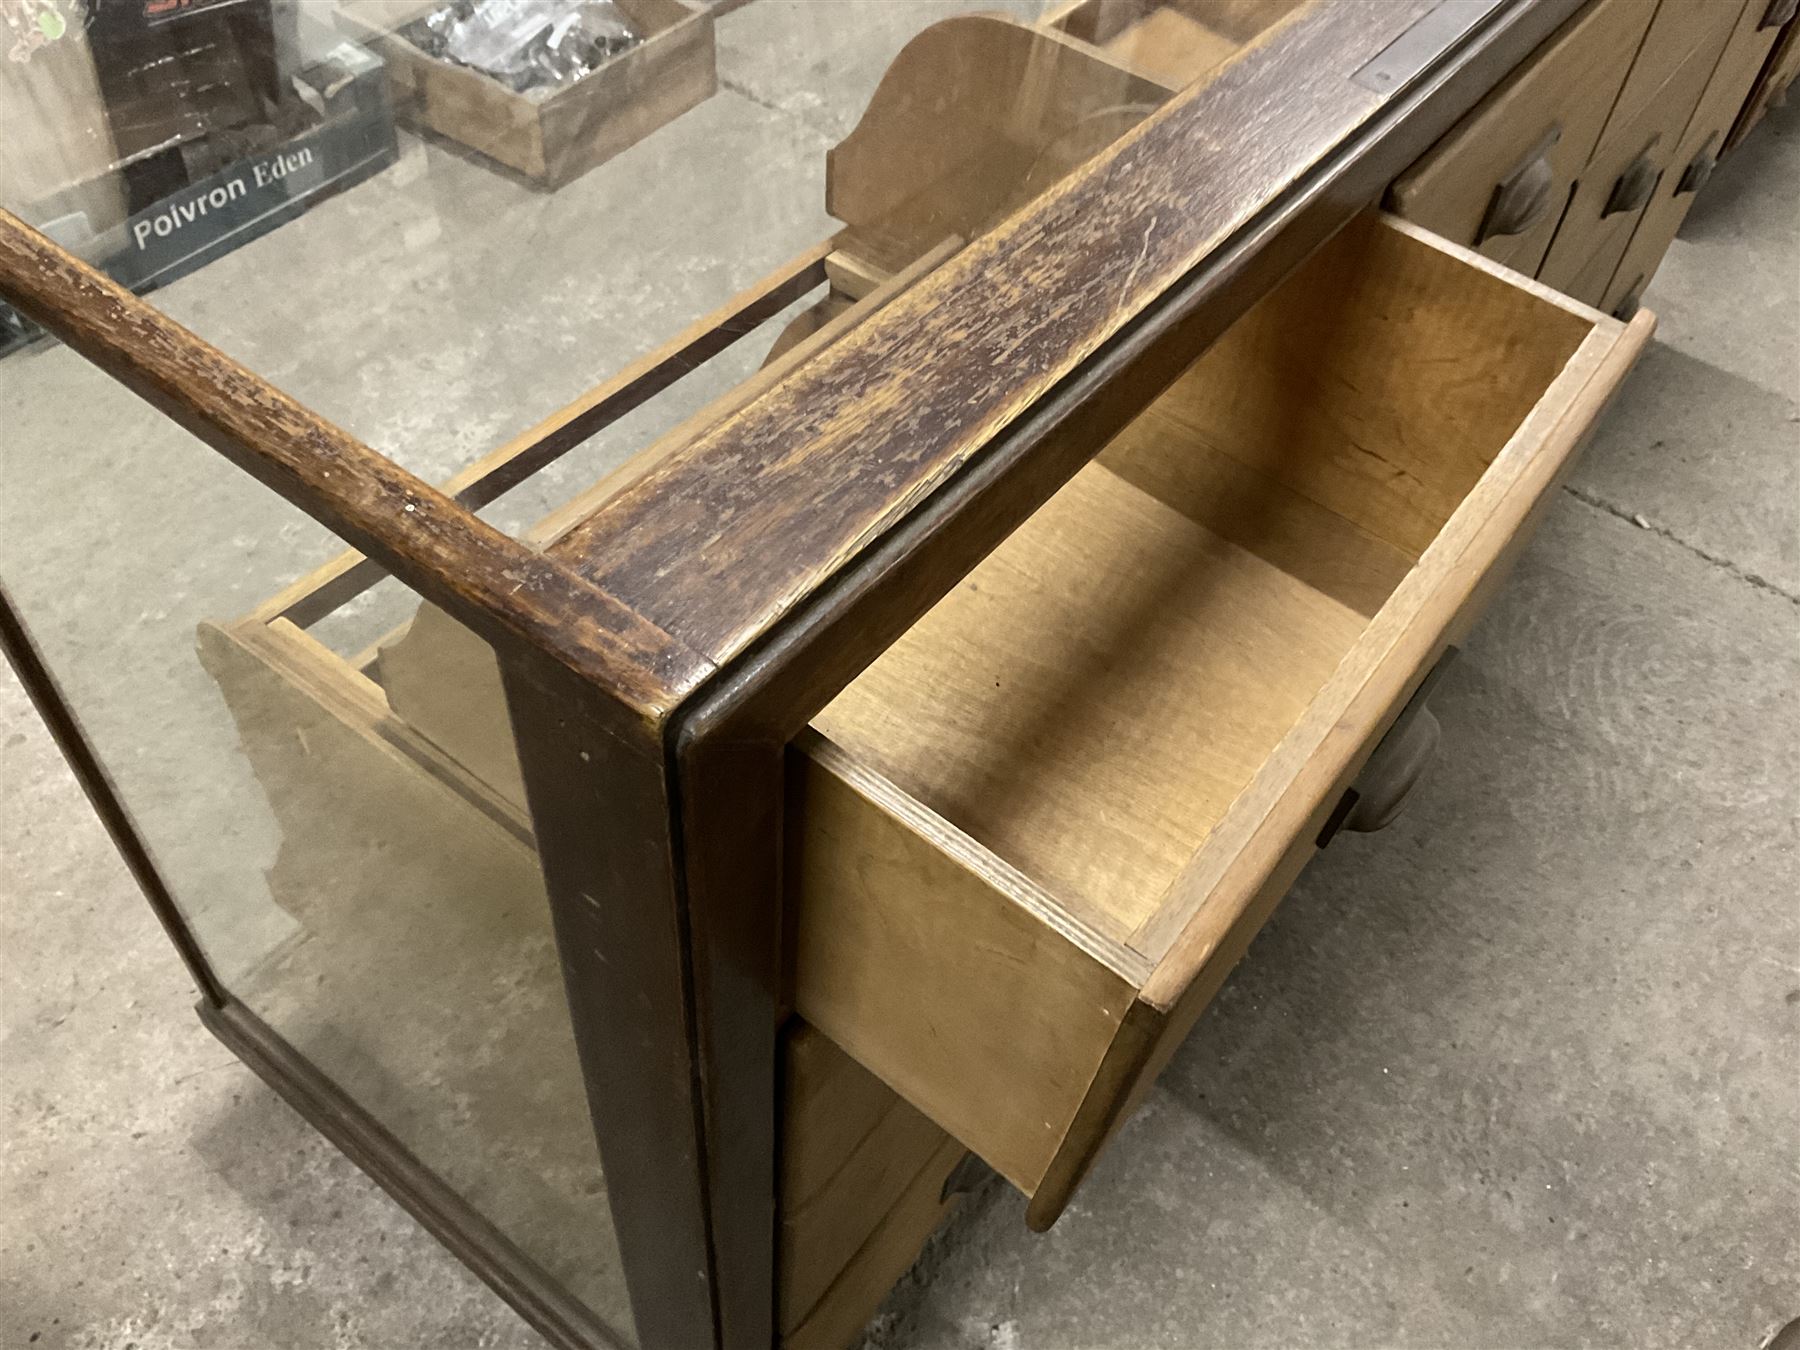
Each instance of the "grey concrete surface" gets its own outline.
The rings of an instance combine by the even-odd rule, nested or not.
[[[1661,335],[1438,698],[1447,744],[1417,807],[1384,835],[1342,839],[1310,870],[1057,1229],[1030,1236],[1018,1198],[992,1187],[967,1203],[875,1320],[868,1350],[1140,1350],[1267,1346],[1738,1350],[1800,1313],[1800,345],[1800,112],[1786,110],[1721,168],[1648,295]],[[0,1345],[60,1350],[374,1350],[539,1345],[525,1325],[199,1028],[184,975],[10,675],[0,681]],[[752,223],[798,248],[817,222],[776,202],[729,216],[698,211],[641,278],[533,327],[507,305],[563,266],[544,242],[584,220],[655,230],[660,221],[625,194],[548,205],[436,147],[409,150],[453,228],[411,239],[393,184],[350,195],[165,294],[173,310],[421,471],[439,475],[746,280],[703,265]],[[192,623],[234,614],[327,547],[307,526],[204,460],[62,355],[0,366],[6,457],[30,440],[67,500],[91,491],[88,519],[107,523],[109,571],[85,564],[78,532],[34,562],[16,543],[54,501],[21,495],[24,461],[8,458],[0,508],[0,570],[49,624],[54,655],[83,663],[95,714],[171,838],[188,891],[239,895],[275,847],[240,778],[179,783],[184,753],[230,763],[230,724],[192,667]],[[750,149],[729,135],[767,112],[770,176],[811,174],[842,113],[770,83],[731,18],[722,29],[721,122],[699,127],[692,201]],[[343,241],[374,241],[386,269],[421,259],[404,303],[366,328],[296,342],[295,331],[350,309],[365,278],[343,263]],[[291,294],[274,312],[230,302],[231,287],[279,266]],[[477,300],[444,285],[467,267],[517,284]],[[569,472],[575,482],[654,428],[639,424]],[[805,7],[761,0],[738,13],[803,26]],[[459,337],[456,325],[530,340],[514,348]],[[399,336],[435,326],[444,336],[425,353]],[[507,240],[537,245],[506,272]]]

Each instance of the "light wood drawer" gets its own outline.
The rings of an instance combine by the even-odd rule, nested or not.
[[[1537,274],[1540,280],[1586,303],[1598,305],[1652,196],[1677,160],[1677,145],[1710,78],[1731,30],[1729,26],[1718,32],[1711,28],[1700,34],[1706,45],[1696,48],[1630,122],[1611,126],[1575,188],[1555,237]],[[1734,18],[1743,10],[1739,0],[1714,0]]]
[[[946,1176],[967,1154],[963,1148],[814,1028],[795,1018],[786,1032],[779,1217],[778,1274],[780,1330],[794,1344],[824,1341],[821,1330],[847,1323],[854,1329],[868,1320],[895,1279],[905,1270],[949,1206],[944,1190]],[[915,1189],[933,1193],[933,1203],[905,1203]]]
[[[1491,577],[1645,341],[1648,316],[1628,328],[1403,221],[1364,216],[1238,323],[1164,395],[822,713],[792,749],[790,860],[795,1010],[943,1131],[1031,1196],[1030,1221],[1047,1225],[1307,859],[1345,788],[1451,636],[1467,624]],[[518,790],[496,672],[487,646],[428,606],[382,653],[378,670],[394,714],[506,796]],[[907,1212],[929,1211],[922,1189]]]
[[[1649,329],[1605,318],[1408,225],[1368,216],[1257,307],[1100,456],[823,712],[794,754],[796,1009],[1029,1196],[1032,1223],[1046,1225],[1306,859],[1339,794],[1625,373]]]
[[[1633,311],[1642,292],[1661,261],[1713,167],[1780,30],[1762,25],[1767,0],[1752,0],[1742,13],[1677,146],[1670,167],[1658,184],[1603,295],[1600,307],[1610,313]]]
[[[1392,185],[1387,202],[1391,209],[1453,241],[1477,247],[1487,257],[1534,275],[1551,241],[1573,185],[1594,150],[1654,8],[1646,0],[1599,0],[1579,13]]]

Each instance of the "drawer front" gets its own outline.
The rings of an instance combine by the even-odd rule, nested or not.
[[[1627,328],[1408,225],[1371,218],[1354,226],[1222,339],[1143,416],[822,713],[795,749],[790,860],[796,1011],[1031,1198],[1028,1220],[1046,1227],[1314,849],[1340,795],[1512,547],[1647,337],[1648,319]]]
[[[1034,1197],[1032,1220],[1041,1229],[1055,1220],[1052,1205],[1072,1194],[1110,1140],[1133,1115],[1161,1073],[1287,893],[1341,825],[1349,795],[1368,762],[1447,655],[1449,646],[1439,643],[1429,660],[1415,671],[1374,724],[1365,741],[1344,764],[1283,853],[1220,939],[1200,976],[1182,989],[1166,1020],[1134,1046],[1120,1045],[1119,1051],[1135,1050],[1136,1062],[1128,1063],[1124,1053],[1115,1057],[1115,1066],[1128,1069],[1109,1093],[1089,1094],[1090,1114],[1078,1120],[1072,1134],[1082,1145],[1063,1152],[1057,1173],[1047,1179],[1040,1202]]]
[[[1524,273],[1534,275],[1555,232],[1571,188],[1594,149],[1653,11],[1643,0],[1600,0],[1575,17],[1391,187],[1388,201],[1392,210],[1452,241],[1478,248],[1484,255]]]
[[[1620,124],[1616,117],[1578,183],[1538,275],[1539,280],[1587,304],[1599,305],[1649,202],[1677,160],[1679,142],[1708,83],[1731,30],[1714,25],[1699,34],[1705,45],[1696,47],[1630,121]],[[1744,7],[1735,0],[1713,6],[1735,20]]]
[[[1666,97],[1665,88],[1681,67],[1697,53],[1711,52],[1715,57],[1737,24],[1742,7],[1737,0],[1658,0],[1647,31],[1637,52],[1600,140],[1606,141],[1644,116],[1650,105]],[[1761,12],[1768,0],[1752,0]]]
[[[1775,49],[1755,82],[1729,138],[1727,149],[1734,147],[1760,121],[1769,108],[1783,101],[1796,78],[1800,76],[1800,20],[1791,20],[1783,27],[1770,26],[1777,34]],[[1769,0],[1770,11],[1780,0]]]
[[[797,1324],[783,1327],[780,1338],[781,1350],[842,1350],[853,1343],[888,1293],[914,1263],[926,1241],[955,1208],[960,1198],[955,1189],[955,1177],[967,1154],[962,1147],[947,1139],[885,1212],[867,1240],[848,1256],[825,1292]]]
[[[1780,30],[1761,24],[1766,0],[1751,0],[1738,22],[1679,143],[1670,169],[1663,177],[1602,297],[1600,307],[1609,313],[1630,313],[1634,308],[1708,177],[1758,74],[1774,46]]]
[[[790,1344],[846,1344],[849,1333],[832,1342],[820,1333],[847,1323],[852,1333],[868,1319],[892,1282],[912,1261],[950,1203],[943,1193],[947,1171],[966,1155],[962,1148],[814,1028],[796,1019],[786,1032],[778,1245],[779,1325]],[[937,1201],[924,1203],[935,1184]]]

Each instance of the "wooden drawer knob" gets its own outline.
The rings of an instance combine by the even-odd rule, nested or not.
[[[1441,738],[1441,725],[1427,705],[1430,694],[1458,653],[1452,646],[1446,650],[1419,685],[1332,812],[1317,841],[1318,848],[1326,847],[1341,829],[1364,833],[1382,830],[1397,819],[1434,757]]]
[[[1718,162],[1717,149],[1719,134],[1715,132],[1705,143],[1700,150],[1684,169],[1675,190],[1675,196],[1696,192],[1709,180]]]
[[[1628,166],[1615,183],[1601,215],[1603,219],[1616,214],[1638,211],[1647,203],[1661,178],[1661,173],[1650,156],[1655,143],[1648,147]]]
[[[1341,828],[1357,832],[1373,832],[1384,829],[1396,820],[1434,757],[1441,738],[1441,724],[1428,707],[1421,706],[1402,719],[1381,742],[1351,789],[1357,796],[1347,812]]]
[[[1497,184],[1475,241],[1478,246],[1492,238],[1523,234],[1542,220],[1552,205],[1554,171],[1548,155],[1561,136],[1560,125],[1550,129],[1539,143]]]

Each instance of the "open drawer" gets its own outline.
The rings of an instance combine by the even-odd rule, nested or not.
[[[1240,322],[1110,446],[815,719],[793,766],[791,881],[797,1010],[1030,1196],[1033,1225],[1047,1225],[1307,859],[1351,777],[1473,605],[1643,345],[1649,322],[1625,326],[1409,225],[1369,215],[1343,233]]]
[[[792,749],[789,876],[794,1010],[1028,1195],[1032,1223],[1047,1225],[1314,850],[1352,779],[1444,647],[1465,626],[1649,333],[1647,315],[1626,326],[1406,223],[1371,214],[1356,221],[1236,325],[1074,479],[823,711]],[[454,777],[524,826],[522,789],[492,653],[480,639],[427,605],[372,664],[391,721],[455,763]]]

